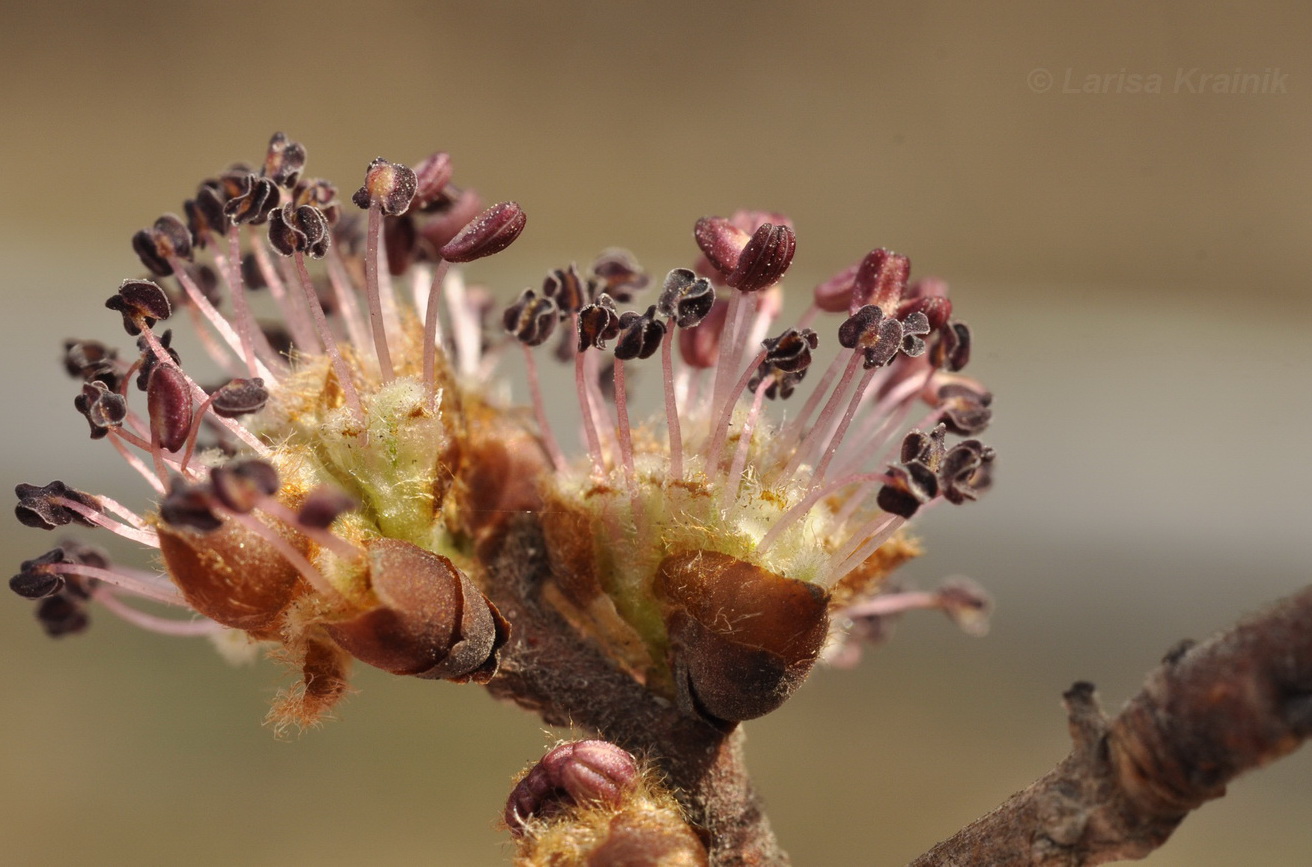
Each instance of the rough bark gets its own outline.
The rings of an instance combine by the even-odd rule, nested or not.
[[[1240,774],[1290,753],[1312,734],[1312,586],[1202,644],[1180,643],[1148,677],[1143,689],[1110,721],[1100,711],[1092,684],[1077,683],[1064,695],[1074,747],[1053,771],[913,862],[912,867],[975,865],[1070,867],[1141,858],[1164,843],[1189,812],[1224,793],[1226,784]]]

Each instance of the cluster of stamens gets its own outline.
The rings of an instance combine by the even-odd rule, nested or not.
[[[82,382],[75,403],[95,439],[106,439],[156,492],[159,506],[147,515],[57,482],[18,486],[18,518],[31,527],[96,526],[159,550],[163,573],[116,566],[96,550],[71,542],[24,564],[10,588],[39,602],[38,615],[51,635],[80,631],[91,600],[149,629],[196,635],[234,628],[279,645],[305,672],[305,685],[284,713],[311,718],[341,694],[347,655],[395,672],[458,680],[487,680],[510,628],[480,590],[486,557],[516,513],[539,516],[562,606],[637,673],[719,719],[709,675],[678,655],[701,639],[688,638],[680,595],[686,575],[743,576],[735,565],[817,586],[820,609],[869,598],[898,557],[880,552],[915,512],[939,503],[971,501],[988,483],[993,451],[972,438],[989,423],[991,394],[959,373],[970,357],[970,337],[938,280],[909,281],[909,260],[880,248],[815,288],[811,305],[793,326],[774,331],[797,239],[787,218],[753,211],[696,222],[697,262],[669,271],[647,304],[637,302],[652,282],[625,250],[607,250],[587,269],[560,267],[504,308],[496,334],[483,327],[489,304],[452,266],[505,250],[525,228],[524,212],[512,201],[483,208],[474,194],[453,185],[450,158],[438,153],[412,168],[376,158],[352,199],[363,219],[343,207],[329,182],[303,176],[305,148],[278,133],[260,169],[240,165],[202,183],[180,217],[165,215],[131,241],[149,276],[126,279],[108,302],[138,346],[130,359],[94,340],[65,343],[64,367]],[[555,337],[552,357],[572,366],[585,459],[572,461],[548,422],[535,352]],[[522,348],[536,426],[488,399],[486,387],[495,358],[516,341]],[[801,388],[821,344],[821,313],[839,313],[838,352],[797,412],[771,420],[764,401],[784,401]],[[224,378],[207,389],[184,369],[170,331],[155,328],[181,311],[191,318],[201,348]],[[660,356],[664,418],[634,425],[627,367]],[[189,608],[198,616],[177,620],[127,604],[133,598]]]

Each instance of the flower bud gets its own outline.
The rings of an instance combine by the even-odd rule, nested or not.
[[[362,661],[392,673],[458,681],[486,682],[496,672],[498,651],[508,638],[508,624],[477,587],[446,558],[405,541],[381,537],[368,545],[366,559],[370,587],[379,604],[350,619],[324,624],[327,631],[344,650]]]
[[[779,707],[804,680],[816,659],[828,629],[827,593],[818,585],[781,576],[726,554],[704,550],[678,552],[663,559],[657,570],[655,588],[663,602],[680,707],[719,725],[759,717]]]

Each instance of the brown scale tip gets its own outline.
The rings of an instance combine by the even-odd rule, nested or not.
[[[761,716],[779,707],[804,680],[816,659],[828,630],[827,593],[817,585],[781,576],[731,556],[714,551],[694,550],[670,554],[658,566],[655,587],[665,606],[665,621],[670,636],[672,664],[680,706],[722,728],[729,728],[737,722]]]
[[[508,638],[508,624],[472,582],[447,559],[403,540],[380,538],[368,544],[366,559],[370,585],[378,604],[353,617],[324,625],[337,644],[359,660],[392,673],[458,681],[486,682],[496,672],[498,651]]]

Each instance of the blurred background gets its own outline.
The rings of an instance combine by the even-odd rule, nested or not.
[[[1113,711],[1176,640],[1205,635],[1309,581],[1312,393],[1311,223],[1312,7],[1298,3],[1040,3],[374,2],[103,3],[0,1],[0,163],[8,205],[0,216],[0,296],[6,302],[3,483],[63,481],[144,508],[147,494],[69,407],[74,388],[56,362],[66,335],[128,342],[102,301],[139,268],[128,238],[233,160],[258,161],[274,129],[307,144],[309,169],[351,191],[374,155],[412,163],[437,148],[452,152],[460,182],[525,206],[529,228],[516,246],[470,273],[508,297],[549,270],[620,243],[658,273],[691,261],[693,220],[747,206],[782,211],[794,218],[800,242],[789,284],[800,307],[810,286],[879,245],[909,254],[915,274],[944,276],[978,343],[971,371],[997,394],[989,440],[1000,453],[996,489],[977,506],[936,510],[918,525],[929,551],[905,576],[923,587],[966,573],[993,592],[998,608],[990,637],[969,639],[938,616],[911,617],[854,672],[821,671],[783,710],[748,727],[750,760],[780,836],[798,865],[901,865],[1046,771],[1068,750],[1060,693],[1077,679],[1093,680]],[[22,599],[0,604],[0,838],[7,863],[29,865],[505,864],[508,854],[494,825],[513,775],[556,737],[479,690],[361,672],[337,722],[283,743],[259,724],[285,674],[269,662],[233,669],[206,644],[143,634],[100,615],[88,635],[56,642],[44,639]],[[1312,864],[1312,755],[1306,751],[1245,779],[1187,820],[1152,865]],[[6,563],[36,556],[54,540],[11,522],[0,536]]]

